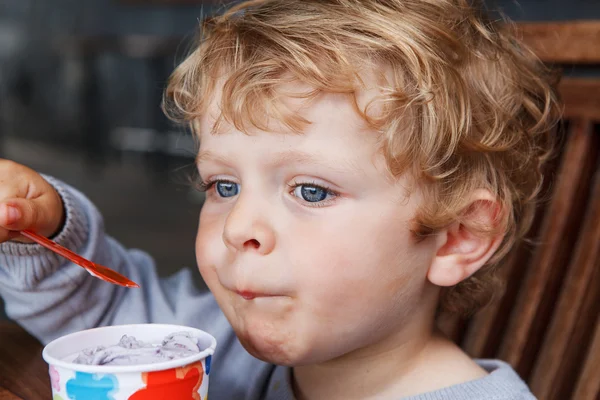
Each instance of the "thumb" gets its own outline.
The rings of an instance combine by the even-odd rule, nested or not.
[[[20,198],[13,199],[8,199],[0,203],[0,227],[4,228],[8,230],[18,231],[31,228],[35,229],[38,222],[38,210],[35,203],[31,200]]]

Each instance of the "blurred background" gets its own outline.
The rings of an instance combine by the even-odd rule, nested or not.
[[[195,268],[194,236],[202,198],[187,182],[192,169],[195,144],[186,129],[172,125],[163,115],[159,107],[162,91],[172,69],[187,53],[202,16],[218,12],[222,7],[218,2],[185,0],[0,0],[0,157],[17,161],[73,185],[88,195],[104,215],[108,232],[127,246],[145,249],[155,257],[161,275],[168,275],[185,266]],[[600,17],[600,2],[589,0],[524,0],[518,3],[506,0],[488,3],[492,7],[498,7],[515,20],[550,21]],[[592,68],[566,71],[573,74],[595,73]],[[195,273],[197,283],[202,286],[199,274]],[[4,309],[0,303],[0,319]]]
[[[190,41],[194,39],[201,16],[213,13],[219,8],[213,4],[172,4],[165,2],[102,0],[0,0],[0,157],[17,161],[69,183],[88,195],[103,213],[108,232],[127,246],[151,251],[163,276],[185,267],[195,267],[194,245],[195,233],[202,197],[189,183],[195,148],[191,135],[183,128],[172,125],[160,111],[161,94],[169,74],[188,51]],[[203,286],[199,273],[194,273],[197,283]],[[0,300],[0,318],[6,317]]]

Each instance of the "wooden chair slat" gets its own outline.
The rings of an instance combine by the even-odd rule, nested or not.
[[[561,378],[555,382],[555,388],[548,400],[561,400],[570,398],[578,377],[581,372],[587,354],[589,350],[589,345],[592,340],[594,325],[600,311],[600,268],[596,268],[592,280],[592,284],[587,288],[586,292],[581,294],[583,300],[581,308],[573,329],[573,333],[565,351],[568,357],[561,360],[557,374]]]
[[[596,311],[586,309],[585,301],[587,296],[583,295],[590,290],[597,290],[594,285],[598,286],[593,274],[598,271],[597,264],[600,254],[600,201],[591,201],[584,219],[584,224],[572,259],[567,269],[567,276],[561,292],[559,300],[554,310],[554,314],[531,377],[530,385],[535,394],[541,398],[548,399],[554,397],[553,393],[558,393],[558,388],[565,385],[563,372],[566,363],[573,364],[573,360],[579,355],[568,351],[569,345],[577,334],[575,330],[578,324],[578,320]],[[600,169],[596,173],[594,187],[591,199],[600,199]],[[585,343],[579,343],[580,349],[585,347]]]
[[[596,321],[595,331],[593,339],[583,366],[582,372],[577,382],[575,390],[571,398],[575,400],[596,400],[600,399],[600,380],[598,376],[600,369],[600,317],[598,317]]]
[[[569,78],[565,78],[558,84],[558,91],[562,102],[564,102],[564,118],[577,119],[577,118],[588,119],[594,121],[600,121],[600,79]]]
[[[600,63],[600,20],[584,20],[580,21],[550,22],[522,22],[515,25],[522,39],[544,62],[563,63],[586,64]]]
[[[510,363],[526,379],[530,372],[543,329],[543,324],[548,322],[553,304],[552,295],[561,279],[565,269],[560,266],[566,264],[578,231],[582,206],[586,197],[585,187],[591,176],[595,159],[592,122],[584,120],[575,120],[572,125],[552,199],[541,229],[540,245],[537,249],[512,312],[507,329],[511,333],[504,337],[500,350],[500,358]]]

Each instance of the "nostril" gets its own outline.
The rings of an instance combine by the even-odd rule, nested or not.
[[[244,245],[245,248],[250,248],[257,249],[260,247],[260,243],[255,239],[252,239],[245,242]]]

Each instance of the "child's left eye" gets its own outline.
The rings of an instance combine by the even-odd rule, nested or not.
[[[308,203],[312,203],[315,205],[320,205],[327,202],[327,200],[337,197],[337,194],[329,189],[318,185],[312,184],[296,184],[292,185],[293,191],[290,193],[294,196],[303,200]]]

